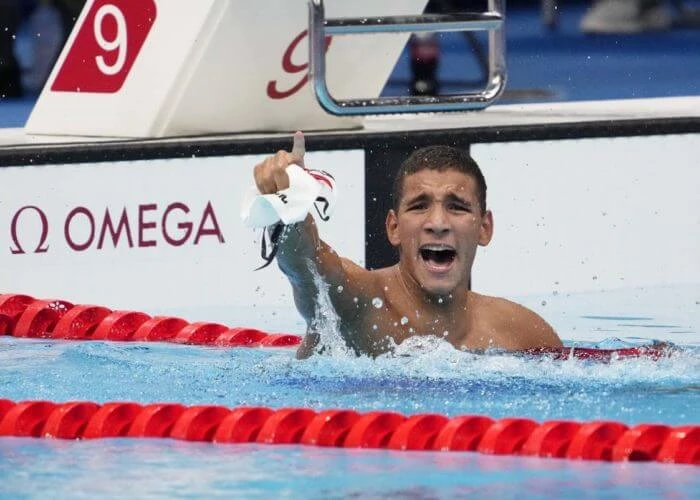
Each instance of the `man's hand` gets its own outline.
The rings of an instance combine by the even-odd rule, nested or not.
[[[295,133],[292,151],[288,152],[283,150],[278,151],[274,156],[270,156],[261,163],[254,167],[254,177],[256,185],[261,194],[272,194],[285,189],[289,188],[289,178],[286,169],[289,165],[295,164],[304,167],[305,141],[303,133],[299,131]]]

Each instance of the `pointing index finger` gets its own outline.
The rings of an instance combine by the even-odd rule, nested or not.
[[[299,165],[303,167],[304,166],[305,144],[305,139],[303,134],[301,131],[297,131],[294,135],[293,142],[293,147],[291,153],[295,160],[297,160]]]

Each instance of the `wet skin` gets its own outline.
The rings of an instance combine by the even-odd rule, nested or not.
[[[445,339],[457,348],[476,350],[495,348],[515,350],[562,345],[550,326],[534,312],[508,300],[480,295],[469,290],[471,271],[477,248],[488,244],[493,233],[493,215],[479,206],[475,181],[472,177],[454,169],[426,170],[406,176],[398,209],[387,214],[386,229],[389,240],[399,251],[399,262],[391,267],[370,271],[340,256],[321,240],[312,217],[308,216],[305,221],[285,228],[276,259],[292,285],[296,307],[310,326],[316,313],[318,288],[314,280],[314,272],[328,285],[331,302],[340,320],[340,333],[350,347],[360,354],[379,355],[409,337],[419,335],[435,335]],[[293,163],[303,164],[304,145],[302,135],[297,133],[292,153],[281,151],[255,167],[255,181],[262,193],[273,193],[289,186],[284,168]],[[319,340],[319,334],[309,329],[297,353],[300,358],[312,355]]]

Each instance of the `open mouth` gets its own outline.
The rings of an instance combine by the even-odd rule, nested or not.
[[[425,245],[419,248],[420,255],[427,267],[431,270],[439,272],[445,271],[449,269],[456,258],[456,250],[448,246],[442,245]]]

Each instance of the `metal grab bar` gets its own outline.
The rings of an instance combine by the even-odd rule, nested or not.
[[[309,0],[309,77],[319,104],[329,113],[340,116],[427,112],[446,112],[483,109],[493,103],[503,92],[506,80],[505,47],[505,0],[488,0],[489,12],[410,16],[393,16],[370,18],[347,18],[326,20],[323,0]],[[377,33],[419,32],[424,31],[440,32],[451,31],[489,31],[488,85],[480,92],[438,96],[403,96],[336,100],[329,92],[326,80],[325,36]]]
[[[419,16],[393,16],[370,18],[346,18],[325,20],[325,35],[361,34],[372,33],[421,32],[428,31],[432,32],[439,31],[443,32],[452,31],[473,31],[497,29],[502,23],[501,15],[491,12],[482,13],[457,13],[449,15],[441,14],[431,14]]]

